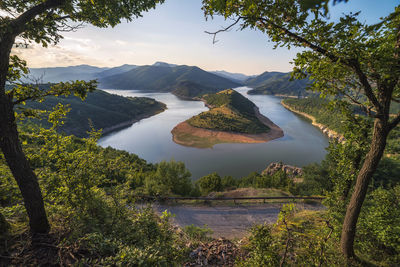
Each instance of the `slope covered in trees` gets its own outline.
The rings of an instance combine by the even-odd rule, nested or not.
[[[122,74],[114,75],[99,79],[100,85],[99,83],[100,88],[111,89],[120,89],[143,90],[165,92],[172,92],[180,82],[188,81],[198,84],[202,86],[214,88],[216,90],[220,90],[239,86],[239,84],[227,79],[205,71],[197,67],[193,66],[180,65],[178,66],[153,65],[149,66],[141,66]]]
[[[254,103],[232,89],[228,89],[215,94],[208,94],[203,96],[204,101],[211,107],[211,110],[199,114],[186,121],[190,124],[195,127],[221,131],[229,131],[243,133],[255,134],[268,132],[269,127],[262,123],[256,116],[255,109],[256,107]]]
[[[49,111],[59,103],[63,105],[68,105],[71,110],[68,114],[64,124],[58,129],[68,135],[74,135],[79,137],[83,137],[87,136],[87,132],[91,130],[91,127],[96,130],[104,129],[104,133],[120,128],[126,127],[139,120],[156,114],[161,112],[166,108],[165,104],[161,103],[150,98],[140,97],[123,97],[108,93],[100,90],[96,90],[88,95],[85,101],[75,96],[61,97],[49,97],[42,102],[38,102],[28,101],[24,108],[35,109]],[[45,121],[34,120],[35,123],[41,123],[48,128],[49,124]]]
[[[252,78],[245,81],[246,85],[251,87],[254,89],[249,90],[248,94],[259,94],[272,95],[295,96],[306,96],[312,93],[305,91],[310,82],[306,77],[306,79],[298,80],[297,79],[291,80],[291,73],[271,72],[266,72],[256,77]]]
[[[220,90],[211,87],[207,87],[203,85],[189,81],[182,81],[177,84],[172,92],[172,94],[173,94],[184,99],[190,99],[190,100],[194,99],[198,99],[205,94],[210,93],[215,93]]]

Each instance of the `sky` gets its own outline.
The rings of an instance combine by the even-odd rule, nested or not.
[[[55,46],[44,48],[35,44],[26,49],[22,48],[16,48],[12,51],[28,61],[28,67],[45,67],[68,66],[86,64],[102,67],[112,67],[124,64],[149,65],[157,61],[186,65],[194,65],[209,71],[222,70],[253,75],[259,74],[265,71],[291,71],[292,66],[290,62],[300,50],[283,48],[273,49],[273,43],[269,41],[266,35],[254,30],[247,30],[239,31],[235,29],[217,35],[218,42],[213,44],[211,35],[207,34],[203,31],[215,31],[232,23],[219,17],[206,21],[201,8],[201,0],[166,0],[164,4],[160,5],[155,9],[143,14],[142,18],[135,19],[129,23],[125,22],[113,28],[102,29],[89,25],[77,31],[64,34],[64,39]],[[340,3],[330,8],[330,17],[334,20],[344,13],[361,11],[360,20],[371,24],[378,22],[379,18],[388,14],[393,11],[395,6],[400,4],[400,0],[349,0],[349,3]]]

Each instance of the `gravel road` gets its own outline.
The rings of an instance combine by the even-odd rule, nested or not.
[[[172,220],[173,223],[182,227],[188,225],[202,226],[206,225],[213,230],[213,237],[224,237],[229,239],[236,238],[241,238],[247,234],[249,228],[255,224],[270,223],[275,223],[281,207],[282,207],[283,203],[274,203],[272,204],[266,204],[226,206],[217,205],[213,206],[172,205],[158,204],[153,204],[153,208],[159,213],[167,210],[176,216]],[[297,209],[318,210],[325,208],[321,205],[317,205],[297,204]]]

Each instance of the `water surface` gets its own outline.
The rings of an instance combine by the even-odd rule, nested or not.
[[[255,103],[259,108],[261,113],[266,116],[283,129],[285,136],[281,138],[265,143],[247,144],[218,144],[211,148],[196,148],[179,145],[173,142],[171,131],[177,124],[207,109],[203,102],[182,100],[169,93],[149,93],[130,90],[107,90],[107,92],[126,96],[150,97],[167,104],[167,110],[162,113],[136,123],[129,127],[102,137],[99,141],[99,145],[105,147],[109,146],[131,152],[150,162],[155,163],[165,160],[183,161],[192,174],[193,180],[213,172],[217,172],[221,175],[231,175],[235,177],[242,177],[253,171],[262,171],[272,162],[279,162],[299,166],[303,166],[313,162],[319,162],[325,157],[328,140],[318,129],[302,118],[284,108],[280,103],[281,99],[277,97],[264,95],[247,95],[248,87],[241,87],[235,89]]]

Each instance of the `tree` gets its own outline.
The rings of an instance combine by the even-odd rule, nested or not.
[[[15,112],[16,106],[28,100],[41,100],[48,95],[68,95],[72,93],[84,98],[88,92],[94,90],[97,82],[93,81],[87,83],[82,81],[58,84],[47,90],[31,85],[24,85],[18,82],[22,75],[27,74],[26,62],[15,56],[10,56],[12,48],[17,42],[24,41],[27,45],[31,42],[39,43],[46,48],[48,44],[56,44],[62,37],[61,32],[74,30],[80,27],[82,23],[88,23],[98,27],[116,26],[123,18],[129,21],[134,17],[140,17],[141,13],[155,7],[157,3],[164,0],[132,0],[116,1],[94,0],[4,0],[0,2],[0,20],[0,147],[5,157],[7,163],[19,187],[24,200],[24,204],[27,212],[32,233],[47,233],[50,228],[47,218],[40,188],[35,174],[31,168],[21,146],[18,134]],[[6,84],[12,85],[12,90],[6,90]]]
[[[206,195],[210,193],[211,192],[217,191],[221,191],[223,189],[221,177],[218,175],[219,174],[215,172],[208,175],[202,177],[198,180],[196,181],[196,185],[198,185],[201,193],[202,195]]]
[[[233,24],[222,30],[213,33],[214,41],[217,34],[239,24],[241,29],[248,28],[256,29],[266,34],[279,46],[306,48],[303,52],[299,53],[294,61],[295,65],[293,74],[295,78],[304,78],[308,76],[313,82],[312,89],[319,92],[324,96],[345,97],[347,102],[359,106],[374,122],[370,146],[357,175],[354,188],[349,201],[343,224],[341,238],[341,249],[346,258],[355,257],[353,247],[357,222],[370,181],[384,152],[388,134],[400,123],[400,113],[390,116],[389,111],[391,103],[400,101],[400,5],[379,23],[374,25],[368,25],[357,20],[358,14],[343,15],[338,22],[331,22],[327,16],[324,8],[319,5],[312,5],[307,8],[303,6],[305,0],[268,0],[262,1],[240,0],[203,0],[203,6],[206,16],[220,15],[234,20]]]

